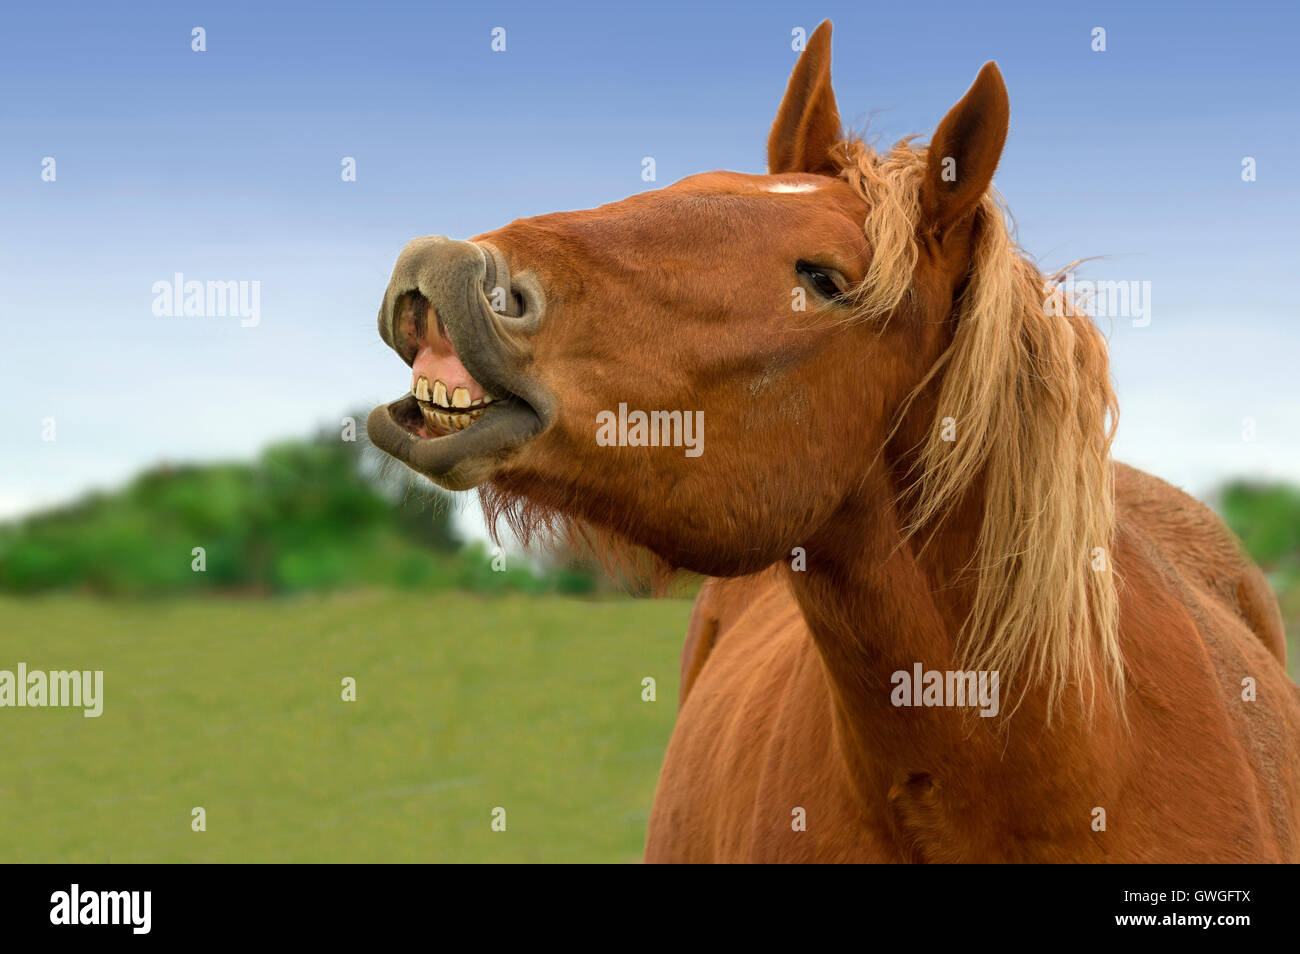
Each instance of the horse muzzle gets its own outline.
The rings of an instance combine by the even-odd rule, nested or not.
[[[556,401],[531,373],[531,336],[541,326],[546,302],[535,276],[526,272],[512,277],[505,257],[492,244],[456,241],[438,235],[413,239],[400,253],[377,318],[381,337],[413,368],[411,392],[398,400],[373,409],[366,426],[371,440],[377,447],[448,490],[465,490],[484,482],[501,462],[547,427],[555,415]]]

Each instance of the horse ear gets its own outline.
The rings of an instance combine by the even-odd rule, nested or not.
[[[933,136],[928,151],[927,168],[921,191],[921,210],[931,228],[940,235],[959,222],[977,205],[991,184],[1007,136],[1009,119],[1009,102],[1004,81],[996,64],[992,60],[983,66],[968,92],[946,115]]]
[[[798,172],[833,175],[836,169],[829,155],[831,149],[841,138],[840,120],[830,80],[830,62],[831,22],[827,20],[821,23],[809,39],[794,68],[768,140],[768,170],[770,174]]]

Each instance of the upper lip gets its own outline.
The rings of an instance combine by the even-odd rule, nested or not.
[[[422,293],[436,310],[461,361],[475,381],[497,398],[475,424],[461,431],[435,438],[420,438],[410,428],[422,420],[418,401],[413,393],[374,409],[368,420],[368,431],[373,444],[449,489],[466,489],[484,481],[497,463],[545,428],[554,416],[555,401],[531,373],[531,350],[527,335],[539,322],[544,302],[531,276],[516,276],[515,285],[525,303],[524,314],[516,318],[495,314],[484,292],[489,271],[500,272],[500,254],[495,248],[433,236],[410,242],[399,257],[378,316],[381,337],[411,365],[414,355],[402,345],[396,325],[398,304],[408,292]]]

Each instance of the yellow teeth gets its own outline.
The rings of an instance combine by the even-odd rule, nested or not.
[[[427,427],[431,430],[452,431],[452,427],[449,415],[435,410],[427,406],[421,406],[421,412]]]
[[[427,376],[421,375],[414,382],[412,392],[417,400],[427,429],[435,436],[443,436],[464,430],[481,417],[496,399],[490,395],[473,400],[467,387],[456,387],[450,391],[445,382],[435,379],[431,385]]]
[[[482,398],[471,399],[469,388],[461,386],[450,390],[443,380],[435,380],[431,386],[427,376],[421,375],[416,380],[411,391],[420,403],[435,405],[438,409],[459,410],[484,408],[496,400],[493,396],[485,394]]]
[[[427,404],[420,404],[420,410],[428,430],[449,433],[458,432],[465,429],[480,418],[486,411],[486,406],[476,407],[470,410],[450,411],[439,410]]]

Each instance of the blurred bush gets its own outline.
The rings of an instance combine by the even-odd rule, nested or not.
[[[365,445],[326,433],[306,441],[291,441],[270,446],[253,464],[162,466],[141,474],[119,493],[93,495],[75,504],[39,514],[0,529],[0,591],[26,594],[70,588],[108,595],[168,594],[212,590],[254,593],[286,593],[362,585],[382,585],[435,590],[455,587],[481,592],[587,592],[595,586],[591,571],[581,566],[505,567],[480,545],[462,548],[452,529],[445,495],[413,486],[405,469],[384,467]],[[204,572],[193,570],[195,547],[203,547]]]
[[[1241,539],[1253,559],[1280,584],[1293,587],[1300,576],[1300,488],[1280,483],[1267,484],[1238,481],[1226,485],[1219,494],[1219,509],[1228,525]]]
[[[459,589],[490,594],[508,592],[586,595],[637,588],[612,582],[591,558],[563,549],[541,566],[512,555],[504,559],[477,542],[464,547],[453,532],[447,496],[412,483],[406,469],[389,465],[363,442],[341,441],[336,434],[322,433],[311,439],[274,444],[252,463],[154,467],[138,476],[120,492],[93,494],[74,504],[35,515],[0,528],[0,592],[24,594],[73,589],[108,595],[176,594],[201,591],[284,593],[379,584],[415,590]],[[1267,575],[1278,596],[1290,633],[1300,632],[1300,486],[1235,480],[1215,494],[1215,507]],[[196,546],[204,548],[205,572],[192,570]]]
[[[1300,672],[1296,657],[1300,649],[1300,489],[1290,484],[1235,481],[1225,485],[1217,495],[1217,508],[1227,524],[1242,541],[1247,551],[1265,572],[1278,599],[1291,643],[1290,657],[1293,672]]]

